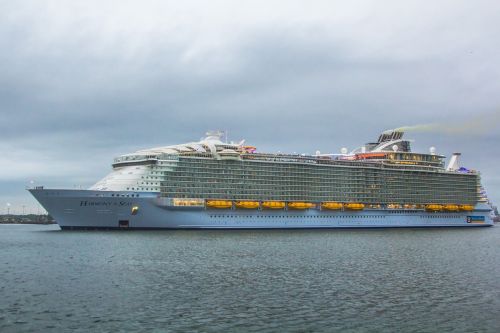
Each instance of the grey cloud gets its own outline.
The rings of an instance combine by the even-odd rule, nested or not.
[[[44,35],[41,23],[28,14],[17,20],[14,16],[0,23],[0,45],[5,51],[0,56],[0,133],[6,162],[22,159],[28,170],[9,176],[20,183],[33,176],[47,183],[70,187],[75,183],[89,184],[107,173],[112,156],[142,148],[199,139],[207,129],[229,129],[231,139],[246,139],[263,150],[292,152],[337,151],[343,146],[352,147],[374,139],[384,129],[423,123],[445,123],[451,120],[467,121],[475,114],[489,114],[499,108],[499,69],[496,62],[500,47],[491,42],[492,31],[499,26],[486,14],[484,26],[475,21],[461,26],[453,15],[446,16],[446,10],[455,3],[442,9],[442,16],[433,16],[425,20],[417,16],[407,24],[408,31],[393,31],[390,25],[380,26],[380,35],[368,31],[370,14],[355,23],[363,27],[350,26],[338,31],[339,23],[332,28],[327,20],[294,24],[287,21],[270,21],[257,25],[248,24],[234,33],[222,30],[215,34],[219,43],[198,46],[193,33],[179,32],[180,37],[164,32],[160,26],[150,28],[142,41],[135,36],[129,42],[125,33],[99,32],[102,22],[82,19],[73,22],[66,16],[68,31],[49,31]],[[446,154],[459,149],[464,153],[464,162],[483,171],[485,185],[499,184],[490,166],[498,162],[498,132],[491,130],[483,135],[451,135],[447,133],[417,134],[416,148],[425,149],[434,144]],[[59,170],[59,180],[50,169],[61,163],[69,167]],[[489,11],[488,3],[475,6],[480,13]],[[490,191],[495,199],[500,199],[500,193],[494,185]],[[388,22],[401,26],[397,18],[387,17]],[[12,188],[11,183],[2,196],[7,197]],[[372,41],[359,38],[367,35],[374,36]],[[2,182],[10,177],[4,174],[0,178]],[[46,156],[41,165],[39,156]]]

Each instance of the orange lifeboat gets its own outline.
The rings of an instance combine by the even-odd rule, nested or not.
[[[338,210],[342,209],[343,205],[342,203],[336,202],[322,202],[321,204],[321,208],[329,210]]]
[[[262,202],[262,208],[273,209],[281,209],[285,208],[285,202],[279,201],[266,201]]]
[[[348,203],[344,205],[345,208],[349,210],[363,210],[365,206],[364,204],[360,203]]]
[[[313,208],[316,206],[312,203],[304,202],[289,202],[288,205],[289,208],[296,209],[308,209]]]
[[[224,209],[231,208],[232,206],[232,202],[228,200],[207,200],[206,202],[206,206],[211,208]]]
[[[474,210],[474,206],[472,205],[459,205],[459,210],[462,211],[470,211]]]
[[[248,209],[257,209],[259,206],[259,202],[257,201],[237,201],[236,200],[235,205],[237,208]]]
[[[441,211],[443,210],[443,206],[438,204],[429,204],[425,206],[426,211],[434,212]]]
[[[449,211],[457,211],[459,210],[459,206],[454,204],[448,204],[443,206],[444,210]]]

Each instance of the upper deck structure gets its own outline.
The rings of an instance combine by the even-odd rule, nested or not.
[[[235,144],[221,141],[222,132],[207,133],[207,137],[198,142],[141,150],[133,154],[124,155],[115,159],[113,165],[115,171],[95,185],[91,189],[102,190],[157,191],[164,197],[173,198],[221,199],[228,200],[261,200],[321,202],[325,201],[354,202],[374,205],[381,204],[462,204],[473,205],[479,201],[478,189],[480,185],[479,173],[472,170],[445,168],[444,156],[437,154],[432,147],[429,153],[416,153],[411,151],[411,141],[403,139],[403,131],[393,130],[382,133],[377,141],[365,144],[349,153],[307,155],[258,152],[255,147],[244,145],[244,141]]]

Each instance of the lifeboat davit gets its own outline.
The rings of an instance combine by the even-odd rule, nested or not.
[[[288,208],[297,209],[308,209],[313,208],[316,206],[312,203],[304,202],[289,202],[288,204]]]
[[[279,201],[266,201],[262,202],[262,208],[273,209],[283,209],[285,206],[285,202]]]
[[[464,211],[470,211],[474,210],[474,206],[472,205],[459,205],[459,210]]]
[[[365,206],[364,204],[360,203],[348,203],[344,205],[345,208],[349,210],[363,210]]]
[[[207,200],[206,202],[206,206],[212,208],[224,209],[231,208],[232,206],[232,201],[226,200]]]
[[[321,206],[323,209],[334,210],[338,210],[342,209],[343,205],[342,203],[336,202],[323,202],[322,201]]]
[[[259,202],[257,201],[237,201],[236,200],[235,205],[237,208],[248,209],[255,209],[259,208]]]
[[[437,212],[437,211],[441,211],[443,210],[443,206],[438,204],[429,204],[425,206],[426,211]]]
[[[444,210],[449,211],[457,211],[459,210],[459,206],[454,204],[443,205]]]

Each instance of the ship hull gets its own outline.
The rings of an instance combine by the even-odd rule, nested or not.
[[[199,207],[175,207],[163,205],[156,192],[130,192],[79,190],[31,189],[31,193],[63,229],[234,229],[274,229],[323,228],[388,228],[411,227],[483,227],[492,226],[493,222],[489,216],[490,208],[484,204],[477,204],[474,211],[464,212],[441,212],[431,213],[420,210],[375,210],[366,209],[362,211],[335,211],[311,209],[305,210],[210,209]]]

